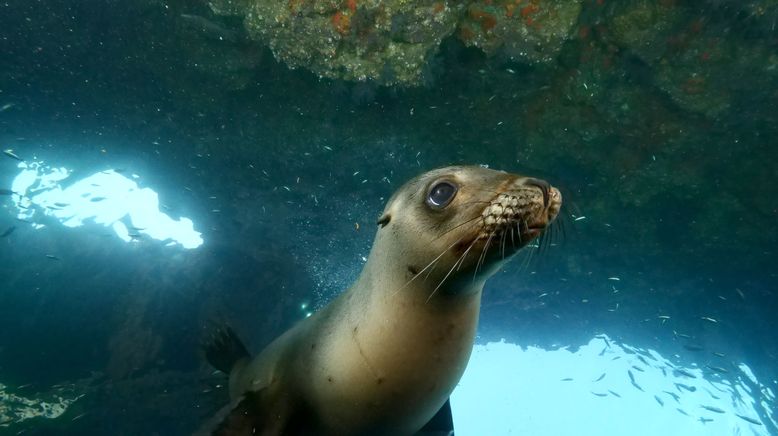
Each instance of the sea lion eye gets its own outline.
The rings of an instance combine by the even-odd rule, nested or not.
[[[429,192],[426,200],[428,205],[433,208],[439,209],[445,207],[452,201],[456,194],[458,189],[453,183],[446,181],[442,181],[433,185]]]

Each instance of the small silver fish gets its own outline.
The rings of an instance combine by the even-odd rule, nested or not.
[[[702,408],[715,413],[723,414],[726,412],[725,411],[719,408],[713,406],[701,405],[701,409]]]
[[[689,378],[696,378],[696,376],[687,371],[683,369],[674,369],[673,373],[675,374],[673,375],[680,375]]]
[[[709,365],[706,365],[708,368],[716,372],[721,373],[727,373],[730,372],[726,369],[722,367]]]
[[[71,421],[75,421],[81,418],[89,413],[90,412],[84,412],[71,419]]]
[[[19,161],[23,161],[24,160],[14,153],[12,149],[7,149],[2,152],[7,156],[11,158]]]
[[[680,383],[674,383],[674,384],[680,393],[682,389],[686,390],[690,392],[694,392],[698,389],[694,386],[691,386]]]
[[[631,381],[631,384],[637,389],[643,392],[644,392],[644,390],[636,381],[633,373],[629,370],[628,369],[628,374]]]
[[[662,391],[665,393],[671,396],[675,401],[679,403],[680,396],[674,393],[675,392],[667,391]]]
[[[735,413],[736,416],[752,424],[762,426],[760,425],[764,425],[759,420],[742,415]]]

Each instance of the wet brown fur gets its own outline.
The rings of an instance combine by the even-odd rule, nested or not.
[[[505,260],[533,238],[557,216],[561,202],[559,192],[552,187],[545,195],[549,204],[544,204],[543,190],[530,184],[525,177],[477,167],[449,167],[427,172],[408,182],[391,197],[379,220],[379,227],[370,256],[356,282],[330,304],[280,336],[253,359],[239,360],[230,373],[230,392],[236,412],[258,416],[247,424],[259,434],[386,435],[411,435],[420,429],[446,401],[465,369],[474,340],[483,284]],[[444,179],[459,187],[449,206],[434,210],[425,202],[432,185]],[[523,203],[509,216],[492,205],[510,203]],[[488,224],[489,218],[505,220],[502,224]]]

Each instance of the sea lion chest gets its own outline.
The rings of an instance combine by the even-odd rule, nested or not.
[[[425,301],[431,289],[403,289],[396,291],[367,293],[364,289],[353,288],[331,305],[331,313],[324,313],[319,326],[318,343],[307,347],[310,353],[298,361],[304,362],[306,397],[314,401],[313,409],[318,410],[326,427],[336,429],[337,434],[398,434],[411,433],[429,420],[446,400],[464,371],[470,353],[477,323],[480,292],[447,307],[433,306]]]

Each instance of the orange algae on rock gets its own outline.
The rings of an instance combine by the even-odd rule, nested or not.
[[[206,0],[215,9],[227,11],[223,15],[244,15],[244,25],[251,39],[269,44],[274,56],[293,67],[304,67],[321,76],[361,81],[369,79],[388,85],[419,85],[430,57],[438,50],[443,39],[454,34],[468,46],[475,47],[490,55],[501,52],[515,59],[535,64],[552,62],[564,41],[569,37],[583,0],[495,0],[473,0],[466,2],[442,0],[426,0],[422,2],[398,1],[394,2],[349,0],[282,0],[276,3],[251,0]],[[530,26],[522,13],[530,14],[535,23]]]
[[[467,41],[471,40],[475,38],[475,34],[472,29],[470,29],[467,25],[463,25],[459,27],[458,33],[459,39],[463,41]]]
[[[350,17],[348,14],[338,11],[331,18],[332,24],[336,31],[341,34],[344,35],[348,33],[350,29]]]
[[[534,19],[533,15],[537,13],[540,9],[538,4],[538,0],[531,0],[530,4],[524,7],[520,10],[521,17],[524,19],[527,26],[530,26],[534,24]]]
[[[288,0],[288,9],[293,13],[297,13],[299,9],[299,7],[303,0]]]
[[[488,56],[500,52],[514,59],[523,59],[531,63],[551,63],[565,42],[577,28],[576,23],[582,7],[582,0],[491,0],[476,0],[467,7],[464,19],[460,21],[458,37],[467,45],[481,48]]]
[[[483,31],[487,32],[493,29],[497,25],[497,20],[495,16],[487,11],[481,10],[475,7],[471,7],[468,12],[471,19],[479,23]]]

